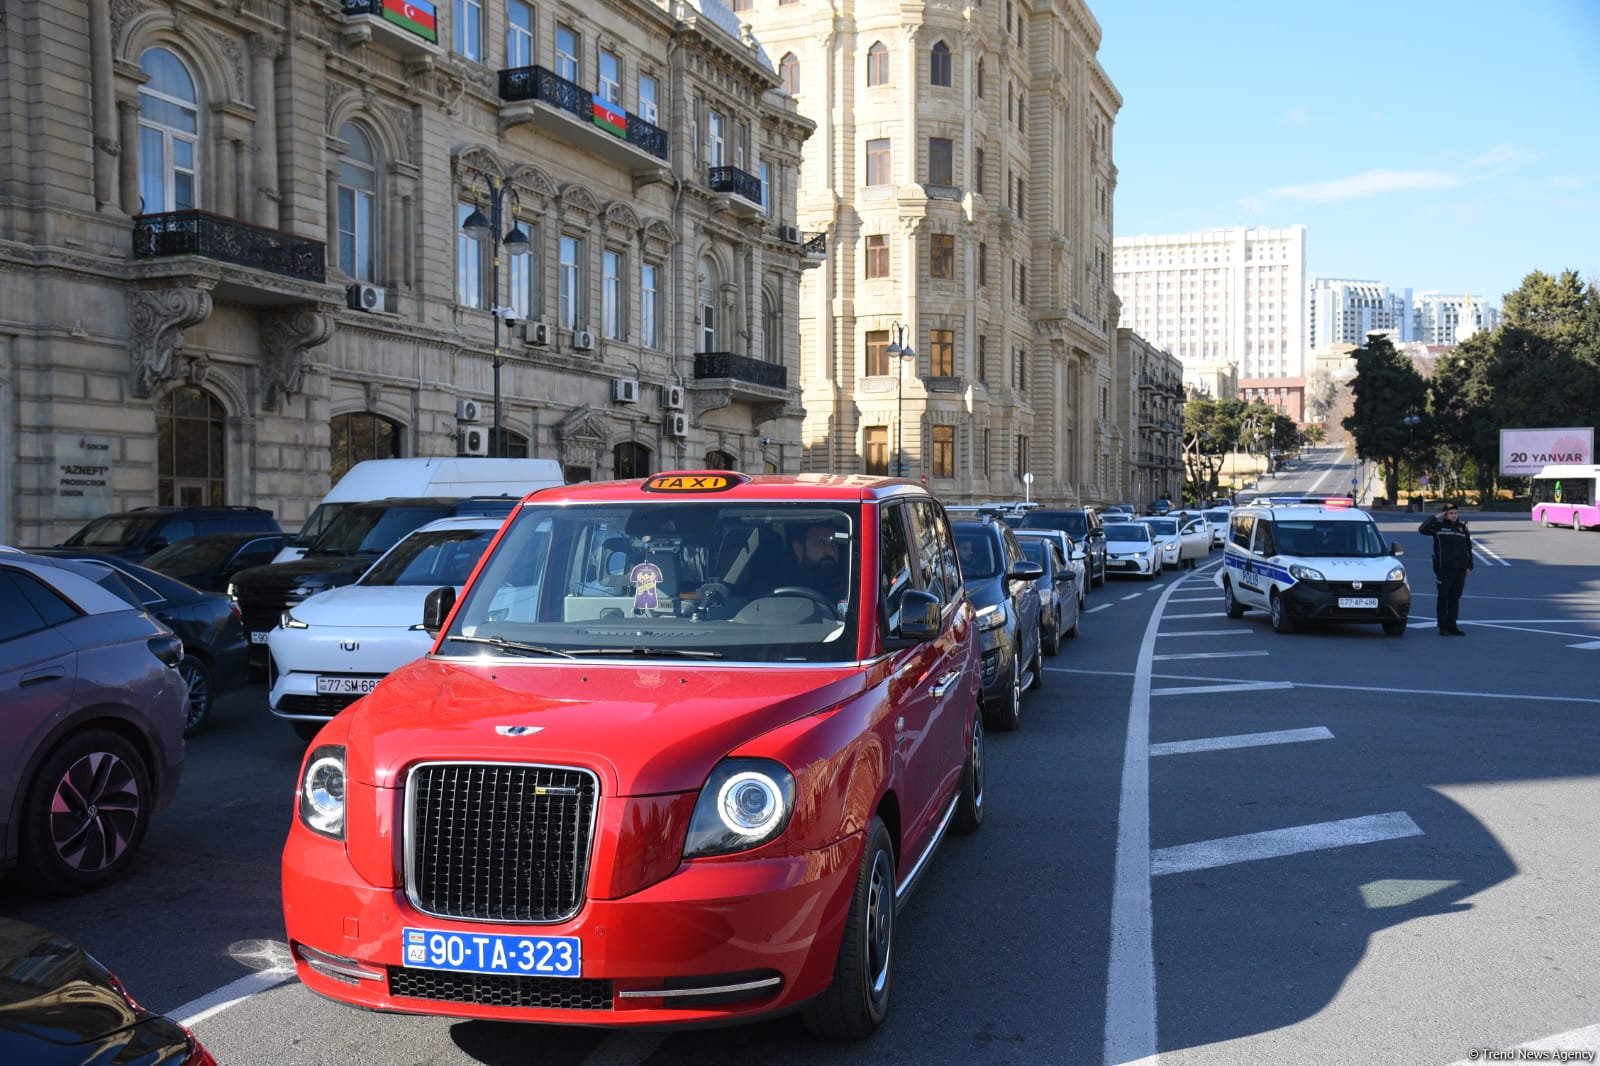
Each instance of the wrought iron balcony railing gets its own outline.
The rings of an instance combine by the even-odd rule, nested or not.
[[[803,235],[803,250],[807,256],[816,258],[825,257],[827,253],[827,232],[819,232],[814,234]]]
[[[185,255],[195,255],[312,282],[326,281],[326,251],[324,243],[200,210],[187,210],[167,213],[136,215],[133,220],[133,256],[138,259]]]
[[[594,93],[544,68],[536,65],[500,70],[499,75],[499,94],[501,99],[508,102],[535,100],[567,112],[585,123],[595,123]],[[668,139],[666,131],[629,112],[625,112],[625,130],[621,139],[660,159],[668,159]]]
[[[736,167],[728,166],[709,167],[708,186],[712,191],[736,194],[753,203],[758,204],[762,202],[760,179]]]
[[[724,379],[781,390],[787,390],[787,368],[782,365],[758,360],[732,353],[714,352],[695,354],[694,375],[695,380]]]

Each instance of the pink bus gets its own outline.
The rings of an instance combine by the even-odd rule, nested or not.
[[[1569,526],[1574,530],[1600,528],[1600,466],[1590,465],[1562,464],[1545,466],[1532,479],[1532,495],[1534,502],[1530,519],[1546,526]]]

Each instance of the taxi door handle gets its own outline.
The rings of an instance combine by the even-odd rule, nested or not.
[[[44,682],[59,680],[65,677],[65,668],[60,666],[51,666],[26,674],[20,678],[19,687],[23,687]]]
[[[952,670],[941,677],[930,689],[930,695],[936,698],[942,697],[961,676],[961,672],[957,670]]]

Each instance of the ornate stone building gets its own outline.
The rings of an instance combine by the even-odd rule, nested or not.
[[[597,3],[443,0],[386,8],[383,0],[63,0],[4,8],[0,121],[0,542],[52,544],[98,512],[151,503],[261,504],[292,530],[343,469],[365,457],[489,453],[557,458],[573,481],[700,465],[795,471],[802,466],[797,297],[802,271],[822,261],[822,244],[794,226],[801,147],[816,127],[800,115],[763,49],[717,0],[601,0]],[[501,241],[471,239],[466,221],[498,221]]]
[[[1182,364],[1175,356],[1150,343],[1126,327],[1117,330],[1117,382],[1114,421],[1129,428],[1125,446],[1119,454],[1119,467],[1114,473],[1115,482],[1129,486],[1121,502],[1132,503],[1140,514],[1156,499],[1183,500],[1184,473],[1182,461],[1185,393]]]
[[[1097,60],[1101,31],[1082,0],[1042,5],[1026,0],[934,0],[912,6],[812,0],[732,0],[737,17],[751,25],[777,63],[786,88],[821,129],[805,146],[798,206],[801,225],[830,234],[828,263],[803,279],[800,309],[807,469],[888,472],[902,468],[952,502],[1023,497],[1029,472],[1032,497],[1052,502],[1103,502],[1123,495],[1112,474],[1123,441],[1112,420],[1113,354],[1119,307],[1112,292],[1113,123],[1122,100]]]

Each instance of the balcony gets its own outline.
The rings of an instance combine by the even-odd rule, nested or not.
[[[817,259],[826,259],[827,251],[826,231],[803,235],[803,249],[808,258]]]
[[[132,253],[135,260],[151,260],[193,256],[245,269],[224,271],[216,286],[218,295],[255,305],[272,306],[325,298],[326,294],[310,291],[305,283],[323,284],[326,279],[326,252],[324,243],[201,210],[187,210],[167,213],[138,215],[133,218]]]
[[[340,0],[345,27],[343,38],[347,44],[380,43],[407,57],[436,56],[440,54],[435,17],[419,13],[416,19],[406,20],[400,12],[387,12],[383,0]]]
[[[707,185],[715,193],[723,194],[716,207],[744,217],[753,217],[763,212],[761,184],[759,178],[737,167],[729,166],[713,166],[708,169]]]
[[[597,115],[593,93],[541,66],[531,66],[499,70],[500,122],[503,129],[526,121],[631,173],[640,175],[665,168],[669,156],[667,132],[634,114],[619,110],[621,129]]]
[[[925,391],[929,393],[961,393],[964,388],[963,379],[957,376],[947,375],[932,375],[922,379]]]
[[[697,353],[694,357],[694,377],[696,392],[725,390],[728,399],[754,403],[788,402],[787,367],[780,365],[726,352]]]

